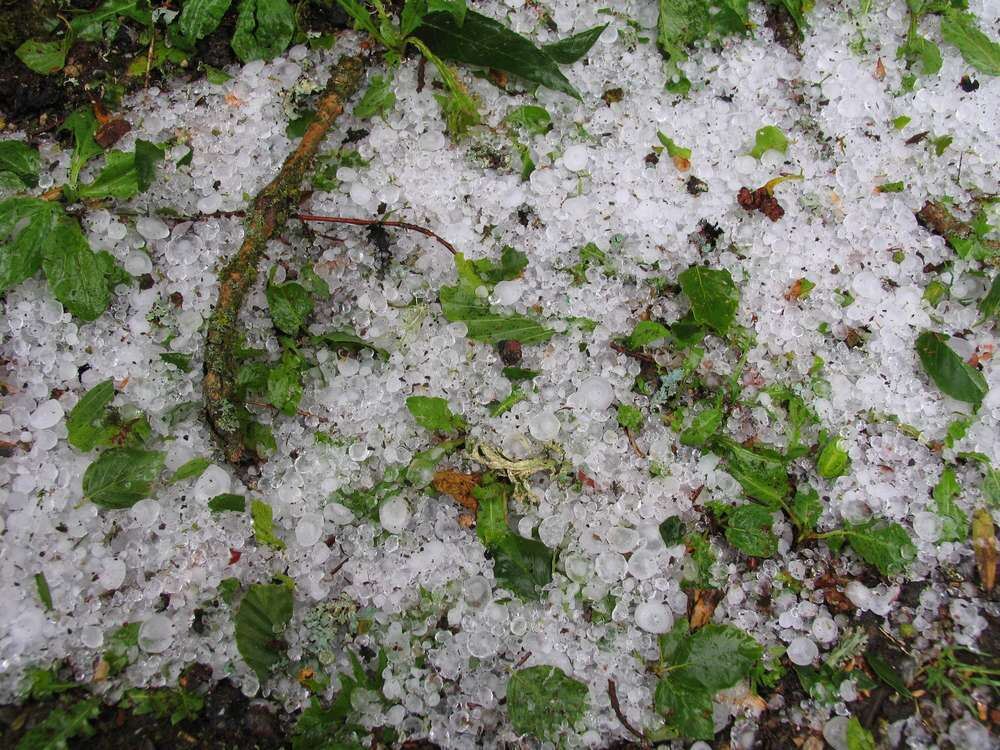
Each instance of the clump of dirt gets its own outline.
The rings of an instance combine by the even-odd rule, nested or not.
[[[784,210],[769,188],[765,186],[752,190],[746,187],[741,187],[737,195],[737,201],[741,207],[748,211],[758,211],[768,217],[772,222],[776,222],[784,216]]]

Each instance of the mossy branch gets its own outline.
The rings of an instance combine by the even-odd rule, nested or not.
[[[220,272],[218,299],[209,321],[205,347],[203,393],[209,423],[219,438],[228,460],[236,465],[246,460],[246,432],[253,419],[236,392],[236,376],[239,366],[237,353],[240,343],[239,316],[245,297],[257,279],[259,263],[266,250],[268,241],[275,236],[298,206],[301,198],[301,184],[320,145],[332,124],[343,111],[345,102],[360,88],[365,66],[360,57],[342,57],[335,66],[327,86],[318,103],[315,120],[309,125],[298,146],[286,159],[276,177],[256,195],[245,215],[245,238],[240,248]]]

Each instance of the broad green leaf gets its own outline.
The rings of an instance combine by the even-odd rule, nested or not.
[[[70,114],[64,122],[60,129],[69,131],[73,136],[74,144],[69,173],[69,186],[76,187],[80,171],[89,160],[103,152],[102,147],[95,141],[94,136],[98,127],[98,122],[90,107],[83,107]]]
[[[287,416],[294,416],[297,412],[303,393],[302,374],[306,364],[303,358],[287,350],[277,364],[267,368],[266,390],[268,402]]]
[[[304,287],[296,282],[289,282],[281,284],[275,284],[269,282],[266,289],[266,296],[272,321],[278,330],[288,335],[296,336],[308,317],[312,313],[314,304],[312,297]]]
[[[514,109],[505,116],[504,121],[509,124],[523,129],[531,135],[538,135],[546,133],[552,126],[551,116],[545,108],[535,105],[524,105]]]
[[[246,508],[246,500],[245,496],[231,493],[223,493],[210,499],[208,503],[208,507],[211,512],[222,512],[226,511],[241,512],[245,512]]]
[[[674,655],[674,662],[679,668],[670,674],[676,682],[694,687],[700,687],[713,693],[732,687],[749,673],[754,664],[762,657],[763,649],[754,638],[734,626],[709,623],[692,633],[681,644]]]
[[[712,269],[702,266],[692,266],[678,276],[678,281],[690,302],[694,320],[713,329],[719,334],[725,334],[732,324],[739,304],[740,295],[728,270],[722,269]]]
[[[12,174],[24,187],[32,188],[37,186],[40,167],[40,157],[37,150],[20,141],[14,140],[0,140],[0,174],[7,173]]]
[[[635,431],[641,428],[644,420],[642,412],[634,406],[627,404],[618,405],[617,412],[617,420],[620,426],[626,429]]]
[[[464,430],[468,424],[461,415],[452,412],[446,399],[438,397],[416,396],[409,396],[406,401],[407,408],[414,417],[419,425],[434,432],[451,432]]]
[[[790,492],[790,487],[786,462],[779,454],[764,448],[748,449],[728,438],[721,438],[712,450],[724,458],[726,471],[738,481],[748,496],[757,500],[772,508],[778,508]]]
[[[848,723],[846,731],[846,742],[847,750],[876,750],[876,744],[873,735],[866,729],[862,726],[857,717],[852,716]]]
[[[491,474],[487,474],[481,483],[473,488],[472,493],[477,501],[476,526],[476,535],[487,548],[493,548],[504,538],[511,533],[507,521],[507,501],[509,493],[509,486],[496,481]]]
[[[773,125],[760,127],[756,132],[754,145],[749,154],[759,160],[767,150],[774,150],[784,154],[787,152],[788,140],[782,131]]]
[[[312,336],[310,340],[316,346],[324,346],[334,350],[344,350],[355,352],[365,349],[370,350],[382,360],[386,360],[390,357],[388,352],[361,338],[352,331],[344,329],[342,330],[333,330]]]
[[[772,512],[762,506],[754,504],[747,504],[727,511],[724,518],[726,540],[749,556],[764,558],[773,556],[777,551],[778,540],[771,530],[773,523]]]
[[[657,137],[660,142],[666,149],[668,156],[672,157],[679,157],[683,159],[690,159],[692,153],[690,148],[685,148],[678,145],[668,136],[660,131],[657,131]]]
[[[541,740],[556,741],[560,736],[560,731],[566,726],[572,726],[582,718],[587,708],[588,700],[588,690],[585,684],[568,676],[559,667],[547,666],[535,666],[516,671],[510,678],[507,689],[507,713],[514,730],[520,734],[527,734]]]
[[[236,646],[240,654],[262,682],[268,678],[271,670],[282,658],[280,651],[285,650],[281,636],[293,615],[294,599],[292,588],[283,584],[256,584],[251,586],[241,601],[234,618]]]
[[[395,107],[396,96],[392,89],[392,80],[390,76],[373,75],[365,92],[353,109],[354,116],[359,119],[368,119],[375,116],[385,117]]]
[[[82,482],[83,496],[100,507],[111,509],[122,509],[129,508],[139,501],[152,495],[153,485],[163,466],[165,454],[159,451],[149,451],[132,448],[112,448],[103,452],[85,471]]]
[[[654,696],[654,706],[657,712],[663,715],[667,724],[677,736],[689,739],[711,741],[714,736],[713,707],[713,694],[702,688],[678,682],[669,675],[658,681]]]
[[[66,56],[70,46],[67,39],[47,42],[31,39],[25,41],[15,50],[15,54],[30,70],[43,75],[49,75],[62,69],[65,65]]]
[[[552,581],[553,552],[539,541],[522,537],[512,532],[501,538],[490,550],[494,560],[494,576],[498,584],[525,599],[536,600],[541,598],[542,588]]]
[[[203,457],[196,457],[184,463],[175,471],[170,480],[171,484],[188,479],[199,477],[211,464],[210,460]]]
[[[884,658],[876,652],[872,651],[865,652],[865,660],[877,677],[903,697],[909,699],[913,697],[911,692],[906,685],[903,679],[891,664]]]
[[[52,246],[56,229],[62,222],[63,209],[58,203],[27,197],[13,197],[0,202],[0,294],[30,278],[41,268],[45,252]]]
[[[666,547],[672,547],[678,545],[683,541],[685,532],[684,524],[678,516],[671,516],[659,524],[658,528],[661,539]]]
[[[459,27],[463,25],[467,11],[467,7],[466,0],[427,0],[427,11],[432,13],[441,11],[450,13]]]
[[[99,7],[90,12],[74,16],[71,22],[71,27],[77,36],[85,41],[99,42],[104,41],[111,42],[117,34],[121,17],[131,18],[146,26],[152,25],[152,15],[149,4],[142,0],[106,0]]]
[[[450,322],[462,322],[466,324],[468,338],[490,344],[495,344],[504,340],[516,340],[525,345],[545,342],[555,333],[533,319],[521,314],[497,314],[492,312],[489,303],[476,295],[475,290],[466,285],[440,288],[439,297],[445,318]]]
[[[832,435],[821,447],[816,463],[818,474],[825,479],[832,480],[844,475],[850,470],[851,461],[847,451],[840,447],[840,438]]]
[[[659,0],[659,9],[657,43],[676,68],[676,63],[687,58],[687,49],[700,40],[716,40],[728,34],[744,32],[750,28],[747,0],[726,0],[712,5],[701,0]]]
[[[273,522],[273,510],[266,502],[255,499],[251,503],[251,513],[254,536],[257,542],[277,550],[285,550],[286,544],[274,534]]]
[[[379,39],[380,35],[373,18],[366,8],[364,3],[357,0],[336,0],[341,7],[354,21],[354,27],[358,30],[364,31],[370,34],[373,38]],[[407,6],[411,5],[411,0],[408,0]]]
[[[663,325],[654,321],[643,320],[638,322],[630,335],[625,339],[624,343],[625,347],[631,350],[639,350],[652,344],[668,340],[670,336],[670,331]]]
[[[788,12],[794,21],[801,35],[809,25],[805,19],[805,14],[812,10],[814,6],[813,0],[769,0],[771,3],[783,6]]]
[[[476,65],[500,70],[579,99],[580,95],[561,72],[553,59],[527,39],[493,19],[470,10],[466,15],[464,23],[460,26],[451,14],[441,12],[428,14],[415,34],[438,56],[470,65]]]
[[[988,391],[988,386],[983,376],[979,371],[962,360],[947,344],[947,336],[938,332],[926,331],[916,339],[916,350],[923,368],[941,391],[952,398],[978,406]]]
[[[68,433],[68,442],[76,449],[87,452],[106,442],[110,437],[117,433],[118,429],[107,424],[106,409],[115,397],[114,381],[110,379],[96,385],[85,393],[69,413],[66,422]]]
[[[93,182],[80,186],[76,192],[79,197],[94,199],[113,197],[120,199],[128,199],[149,188],[155,176],[156,164],[163,159],[164,151],[162,147],[140,139],[133,152],[112,151],[107,153],[105,166]]]
[[[607,26],[607,25],[596,26],[579,33],[552,43],[543,45],[542,50],[557,63],[563,65],[570,65],[581,59],[588,53]]]
[[[1000,271],[994,276],[987,294],[979,301],[978,306],[983,321],[995,319],[1000,319]]]
[[[200,40],[215,31],[231,4],[232,0],[184,0],[183,6],[178,22],[179,29],[185,36],[194,41]]]
[[[938,483],[933,489],[932,496],[935,502],[935,509],[942,522],[942,528],[938,541],[961,541],[968,538],[969,520],[965,513],[958,507],[955,498],[962,492],[954,471],[951,467],[946,467],[942,473]]]
[[[295,31],[294,13],[287,0],[240,0],[239,11],[231,45],[235,53],[244,63],[259,59],[269,60],[282,53],[290,43]]]
[[[993,41],[980,30],[973,15],[950,8],[946,11],[941,23],[941,32],[944,40],[958,49],[966,63],[970,65],[982,73],[993,76],[1000,76],[1000,44]]]
[[[48,234],[42,265],[49,287],[54,297],[61,302],[70,313],[84,321],[93,321],[107,309],[110,301],[110,294],[108,272],[114,270],[114,266],[108,268],[103,256],[92,251],[75,220],[64,219],[57,221],[54,229]]]
[[[721,406],[710,406],[701,410],[692,420],[691,424],[681,433],[679,438],[681,443],[688,446],[703,446],[721,427],[724,415]]]
[[[903,572],[908,564],[916,555],[916,549],[904,528],[898,524],[873,520],[857,524],[849,524],[839,531],[858,555],[864,560],[878,569],[882,574],[887,576]]]
[[[823,509],[818,492],[813,488],[801,484],[797,489],[790,505],[792,520],[802,533],[808,533],[814,531]]]
[[[943,62],[940,50],[934,42],[915,33],[897,50],[897,58],[904,58],[910,67],[919,62],[921,75],[935,75],[940,71]]]
[[[499,264],[487,258],[464,261],[468,263],[478,279],[490,285],[495,285],[501,281],[517,279],[528,265],[528,259],[525,254],[509,246],[505,246],[502,251]]]

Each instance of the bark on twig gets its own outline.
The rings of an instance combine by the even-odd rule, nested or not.
[[[364,61],[358,57],[342,57],[335,66],[326,88],[318,103],[315,120],[309,125],[298,146],[285,161],[278,174],[254,199],[246,214],[244,242],[220,273],[218,298],[208,326],[205,346],[203,392],[209,423],[219,438],[228,461],[237,465],[245,460],[245,432],[252,419],[247,407],[237,398],[235,383],[239,363],[236,354],[239,338],[239,316],[245,297],[257,279],[258,266],[268,243],[279,231],[300,202],[302,181],[321,143],[335,119],[343,112],[344,104],[359,88],[364,73]]]

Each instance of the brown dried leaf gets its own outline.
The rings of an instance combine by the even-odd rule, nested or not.
[[[121,118],[114,118],[106,122],[98,128],[94,135],[94,139],[102,148],[106,149],[112,146],[131,130],[131,126],[129,122]]]
[[[92,681],[96,683],[105,681],[108,677],[110,672],[110,665],[105,659],[101,658],[96,665]]]
[[[974,513],[972,523],[973,549],[980,577],[980,584],[985,593],[990,593],[995,586],[997,571],[997,564],[1000,557],[996,535],[996,531],[990,513],[984,508],[979,508]]]
[[[783,296],[788,301],[794,301],[799,299],[803,293],[803,286],[806,279],[800,278],[793,282],[793,283]]]
[[[880,56],[876,62],[874,74],[875,79],[880,81],[884,79],[886,75],[886,69]]]
[[[716,607],[722,596],[722,591],[717,589],[694,589],[689,593],[690,625],[690,630],[696,630],[707,624],[712,620]],[[693,597],[693,605],[691,602]]]
[[[689,170],[691,165],[690,160],[678,155],[675,155],[671,158],[674,164],[678,171],[685,172]]]
[[[478,473],[466,474],[453,469],[438,470],[434,475],[432,481],[433,486],[440,492],[450,496],[463,507],[473,512],[478,509],[478,503],[472,494],[472,490],[478,485],[482,475]]]

